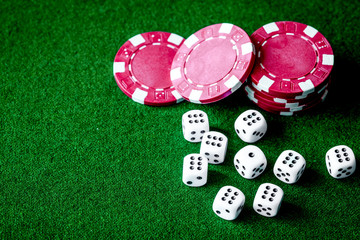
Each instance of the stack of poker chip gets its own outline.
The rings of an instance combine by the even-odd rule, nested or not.
[[[249,37],[244,30],[237,26],[229,23],[214,24],[201,29],[191,35],[186,39],[174,33],[160,32],[149,32],[136,35],[123,44],[115,56],[113,67],[113,74],[120,89],[129,97],[136,102],[147,105],[158,106],[165,106],[179,103],[184,100],[199,104],[207,104],[220,101],[236,91],[242,86],[250,100],[266,111],[282,115],[292,115],[306,110],[316,106],[324,100],[327,94],[330,81],[330,74],[334,60],[331,46],[324,36],[311,26],[294,22],[276,22],[265,25],[257,30]]]
[[[330,82],[330,75],[334,61],[334,57],[332,49],[329,43],[323,35],[313,27],[304,24],[293,22],[285,21],[270,23],[257,30],[250,36],[256,50],[256,58],[255,63],[247,83],[244,89],[249,99],[255,103],[261,108],[269,112],[282,115],[294,115],[315,107],[325,100]]]

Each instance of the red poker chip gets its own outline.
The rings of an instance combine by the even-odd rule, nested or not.
[[[238,89],[246,80],[252,69],[255,57],[252,43],[246,32],[237,26],[227,23],[222,23],[209,26],[198,31],[187,38],[176,54],[173,61],[170,74],[172,82],[178,92],[187,100],[194,103],[204,104],[218,101],[226,97]]]
[[[293,98],[301,95],[306,96],[324,86],[329,75],[333,67],[334,57],[330,44],[322,34],[313,27],[300,23],[288,21],[276,22],[267,24],[255,31],[250,37],[253,42],[257,53],[253,71],[250,76],[250,80],[261,90],[274,96],[288,98]]]
[[[251,95],[259,99],[262,99],[263,101],[275,106],[283,107],[288,108],[297,107],[303,105],[310,104],[311,102],[316,100],[320,98],[322,93],[324,93],[327,89],[327,85],[323,87],[323,88],[311,95],[306,98],[296,99],[290,99],[273,97],[269,95],[264,94],[263,92],[259,91],[256,89],[250,84],[251,85],[246,85],[244,89],[248,95]]]
[[[170,79],[170,70],[173,59],[177,51],[184,41],[184,38],[174,33],[160,32],[148,32],[134,36],[124,43],[115,56],[113,67],[113,71],[115,79],[119,87],[125,94],[136,102],[147,105],[159,106],[170,105],[179,102],[183,100],[182,96],[175,89]]]
[[[289,116],[295,115],[297,113],[304,112],[317,106],[325,100],[328,93],[328,92],[327,88],[319,97],[306,104],[296,106],[288,107],[275,106],[275,105],[267,100],[262,99],[261,97],[252,95],[252,94],[247,93],[248,98],[258,106],[264,110],[265,110],[272,113]]]

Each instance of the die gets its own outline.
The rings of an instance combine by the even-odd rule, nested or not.
[[[199,187],[205,185],[207,181],[208,169],[208,164],[207,160],[205,156],[201,154],[194,153],[192,154],[188,154],[188,155],[184,157],[183,166],[183,170],[182,179],[183,183],[189,186],[195,187]]]
[[[264,183],[259,186],[259,187],[256,193],[253,203],[253,209],[259,214],[268,217],[273,217],[277,215],[278,213],[283,199],[284,193],[282,189],[276,185],[269,183]]]
[[[265,156],[262,150],[256,146],[252,145],[248,145],[239,150],[234,157],[234,164],[236,169],[241,176],[247,179],[251,179],[255,178],[261,174],[263,172],[267,165],[267,161]]]
[[[286,183],[291,184],[296,183],[302,175],[304,171],[306,166],[306,162],[303,156],[296,152],[297,151],[289,150],[284,150],[279,156],[275,163],[273,171],[276,177],[280,180]]]
[[[238,136],[245,142],[249,143],[253,143],[261,139],[265,134],[267,130],[267,123],[265,119],[261,113],[255,110],[250,109],[246,111],[239,115],[234,124],[235,130]]]
[[[355,156],[351,148],[345,145],[340,145],[334,147],[327,151],[325,159],[327,168],[328,171],[331,176],[337,179],[339,179],[347,177],[354,173],[354,172],[356,168],[356,161]]]
[[[223,162],[225,158],[227,149],[228,142],[228,138],[223,134],[219,132],[214,131],[210,131],[205,133],[202,140],[200,150],[200,154],[202,154],[206,156],[210,164],[219,164]]]
[[[242,210],[245,203],[245,195],[238,189],[232,186],[223,186],[218,192],[214,200],[212,208],[216,215],[226,220],[232,220],[236,219]]]
[[[192,142],[201,142],[204,133],[209,131],[209,122],[208,117],[206,113],[200,110],[191,110],[183,114],[182,119],[182,125],[183,135],[186,140]]]

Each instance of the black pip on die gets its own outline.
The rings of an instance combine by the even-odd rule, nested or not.
[[[276,177],[280,180],[286,183],[291,184],[296,183],[302,175],[304,171],[306,166],[306,162],[303,156],[296,152],[297,151],[289,150],[284,150],[280,155],[276,161],[273,170]]]
[[[265,156],[261,149],[256,146],[252,145],[248,145],[239,150],[236,154],[234,158],[234,165],[239,174],[243,177],[247,179],[251,179],[255,178],[261,174],[263,172],[267,165],[267,161]]]
[[[352,149],[345,145],[340,145],[332,148],[326,153],[326,157],[325,157],[327,169],[330,175],[335,178],[339,179],[347,177],[354,173],[354,172],[356,168],[356,161],[355,156],[352,150]]]
[[[205,185],[207,181],[208,169],[208,162],[205,156],[201,154],[199,154],[193,153],[195,154],[190,154],[184,157],[183,168],[183,172],[182,179],[183,183],[189,186],[195,187],[199,187]]]
[[[237,218],[243,208],[244,204],[245,204],[245,195],[238,189],[232,186],[223,186],[218,192],[214,200],[213,205],[212,207],[214,212],[220,217],[226,220],[233,220]]]
[[[249,143],[253,143],[261,139],[265,134],[267,130],[267,123],[265,119],[261,113],[255,110],[248,110],[239,115],[239,116],[236,120],[234,125],[237,135],[245,142]]]
[[[253,209],[258,213],[261,215],[268,217],[272,217],[276,216],[280,208],[284,193],[282,189],[276,185],[269,183],[264,183],[259,186],[259,187],[255,196],[253,204]]]
[[[209,122],[208,117],[206,113],[200,110],[192,110],[183,114],[182,119],[182,128],[184,137],[187,141],[194,142],[201,142],[204,133],[209,131]]]
[[[219,132],[213,131],[211,131],[204,134],[203,137],[201,144],[200,150],[200,154],[202,154],[206,156],[208,160],[209,163],[214,164],[219,164],[223,162],[224,162],[225,157],[227,149],[228,142],[228,138],[223,134]]]

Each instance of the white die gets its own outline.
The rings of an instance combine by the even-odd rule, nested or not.
[[[326,154],[326,159],[325,157],[327,169],[330,175],[335,178],[339,179],[347,177],[354,173],[354,172],[356,168],[356,161],[355,156],[352,150],[352,149],[345,145],[341,145],[331,148]]]
[[[253,204],[253,209],[258,213],[261,215],[268,217],[272,217],[276,216],[280,208],[284,194],[283,190],[279,187],[276,185],[269,183],[264,183],[259,186],[259,187],[255,196]]]
[[[251,179],[255,178],[261,174],[263,172],[267,165],[267,161],[265,156],[261,149],[256,146],[252,145],[248,145],[239,150],[236,154],[234,158],[234,164],[236,169],[242,177],[246,178],[247,179]]]
[[[261,139],[265,134],[267,130],[267,123],[265,119],[261,113],[255,110],[248,110],[239,115],[239,116],[236,120],[234,125],[237,135],[244,141],[248,143],[253,143]]]
[[[196,187],[202,186],[206,184],[207,180],[208,170],[208,163],[206,157],[203,155],[193,153],[195,154],[190,154],[184,157],[183,168],[183,172],[182,179],[183,183],[189,186]]]
[[[200,150],[200,154],[202,154],[206,156],[208,160],[209,163],[214,164],[219,164],[223,162],[225,158],[227,149],[228,142],[228,138],[223,134],[219,132],[211,131],[206,133],[205,133],[202,140]]]
[[[209,122],[208,117],[206,113],[200,110],[191,110],[183,114],[182,119],[182,128],[184,137],[187,141],[194,142],[201,142],[204,133],[209,131]]]
[[[302,175],[304,171],[306,166],[306,162],[303,156],[296,152],[297,151],[289,150],[284,150],[280,155],[276,161],[274,167],[273,171],[276,177],[280,180],[286,183],[291,184],[296,183]]]
[[[233,220],[237,218],[243,208],[244,204],[245,204],[245,195],[238,189],[232,186],[223,186],[218,192],[214,200],[213,205],[212,207],[214,212],[220,217],[226,220]]]

